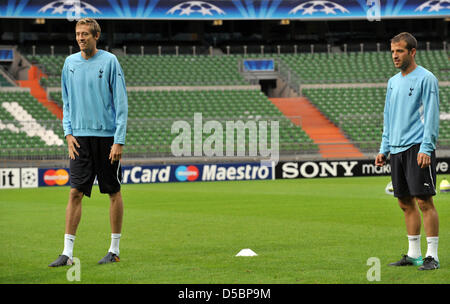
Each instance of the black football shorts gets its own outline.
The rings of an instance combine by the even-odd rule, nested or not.
[[[116,193],[120,191],[122,176],[122,171],[120,161],[116,161],[111,164],[109,157],[110,151],[114,141],[114,137],[101,137],[82,136],[75,137],[80,146],[77,150],[79,156],[75,155],[75,160],[70,159],[70,175],[71,187],[77,189],[85,195],[90,197],[93,184],[96,176],[97,178],[100,192],[111,194]]]
[[[409,196],[432,196],[436,195],[436,161],[435,152],[433,151],[431,155],[431,165],[425,168],[420,168],[417,162],[417,156],[420,148],[420,144],[416,144],[407,150],[396,154],[391,154],[390,158],[391,174],[392,182],[394,190],[394,196],[399,198]]]

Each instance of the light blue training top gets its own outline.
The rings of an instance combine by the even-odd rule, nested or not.
[[[383,154],[387,157],[389,153],[394,154],[399,153],[408,149],[415,144],[420,144],[420,148],[419,153],[424,153],[429,155],[436,149],[436,145],[439,129],[439,93],[438,80],[431,72],[418,65],[412,72],[404,76],[400,72],[389,79],[387,89],[384,112],[384,126],[380,151]]]
[[[82,57],[81,52],[76,53],[67,57],[63,67],[61,80],[63,105],[63,120],[64,136],[71,134],[74,136],[87,136],[114,137],[114,143],[125,144],[126,131],[128,111],[128,103],[124,75],[121,67],[115,55],[99,49],[94,56],[87,60]]]

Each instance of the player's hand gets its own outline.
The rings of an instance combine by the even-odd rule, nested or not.
[[[123,145],[119,144],[113,144],[113,145],[110,152],[109,158],[111,161],[111,165],[114,161],[118,161],[121,160],[122,156]]]
[[[377,155],[375,160],[375,164],[376,166],[380,167],[384,166],[386,162],[386,158],[384,154],[381,153]]]
[[[66,140],[68,145],[68,149],[69,157],[70,159],[75,160],[75,155],[78,156],[80,155],[76,149],[76,148],[80,148],[80,146],[76,139],[73,135],[70,134],[66,136]]]
[[[424,168],[428,167],[431,163],[431,157],[424,153],[418,153],[417,160],[417,162],[420,168]]]

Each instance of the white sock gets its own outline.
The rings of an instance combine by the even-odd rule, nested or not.
[[[75,235],[67,234],[65,234],[64,237],[64,249],[62,253],[62,254],[67,256],[71,259],[73,259],[73,250],[75,238]]]
[[[120,251],[119,250],[119,245],[121,234],[113,234],[115,233],[111,234],[111,244],[109,250],[109,252],[111,252],[117,255],[119,255]]]
[[[409,247],[407,255],[412,258],[417,258],[421,256],[421,254],[420,235],[408,235]]]
[[[430,256],[434,258],[437,261],[439,261],[438,256],[438,243],[439,237],[427,237],[427,250],[426,257]]]

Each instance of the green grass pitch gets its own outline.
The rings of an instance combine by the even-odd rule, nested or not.
[[[66,203],[69,187],[10,190],[0,190],[0,283],[148,283],[181,284],[196,283],[291,284],[314,283],[450,283],[450,193],[438,193],[434,200],[440,219],[439,257],[441,262],[441,270],[422,272],[413,267],[396,268],[387,266],[407,252],[407,240],[403,214],[394,198],[383,191],[390,177],[361,178],[343,178],[233,182],[210,182],[128,185],[122,186],[125,210],[121,244],[121,262],[107,265],[97,265],[97,261],[105,255],[110,243],[109,208],[108,196],[99,194],[98,188],[94,187],[92,198],[84,198],[82,218],[75,243],[74,256],[80,259],[81,275],[79,282],[69,282],[65,276],[70,267],[48,268],[48,264],[62,252]],[[366,263],[371,256],[380,260],[380,281],[367,281],[367,273],[371,266]],[[258,253],[257,257],[234,257],[243,248],[249,248]],[[425,233],[422,228],[422,255],[426,253]],[[439,175],[438,184],[444,177]]]

